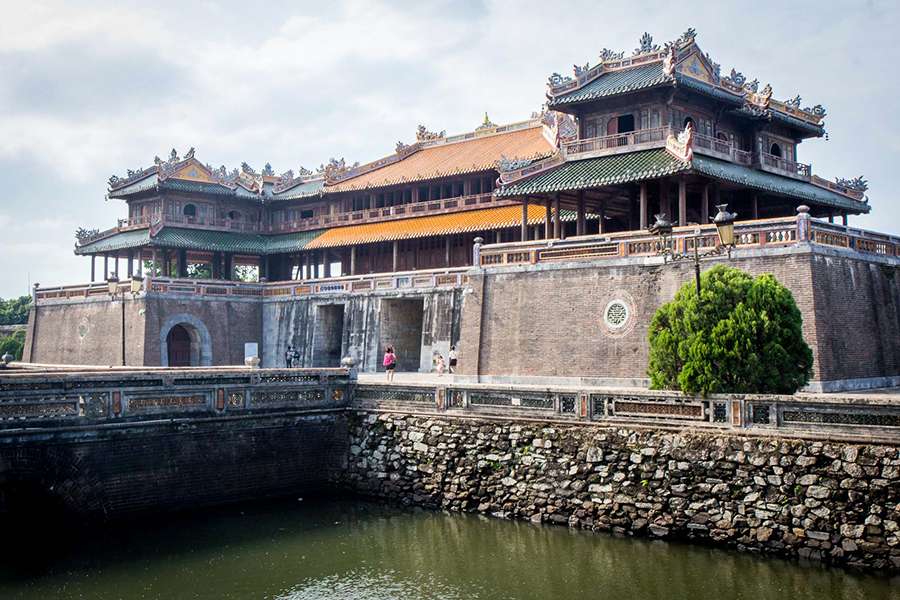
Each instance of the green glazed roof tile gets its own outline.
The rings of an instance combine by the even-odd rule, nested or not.
[[[295,186],[281,192],[272,194],[272,200],[287,200],[303,198],[318,194],[324,188],[324,178],[321,178],[303,182]]]
[[[678,84],[691,89],[695,91],[722,101],[730,102],[739,106],[742,106],[744,102],[743,96],[712,85],[704,81],[691,77],[687,76],[682,73],[676,73],[675,76]]]
[[[638,67],[605,73],[583,87],[567,94],[553,99],[547,104],[551,107],[567,105],[635,91],[652,87],[663,84],[671,84],[673,80],[664,74],[660,62],[654,62]]]
[[[845,196],[807,182],[790,178],[701,155],[695,153],[692,163],[692,169],[711,177],[763,191],[802,199],[813,203],[822,204],[839,208],[867,213],[871,210],[868,204]]]
[[[309,231],[267,236],[266,239],[266,252],[271,254],[301,251],[310,242],[321,234],[324,230]]]
[[[661,177],[688,169],[688,164],[675,158],[663,149],[655,149],[568,162],[550,171],[538,174],[523,181],[506,186],[496,192],[498,196],[507,197],[531,194],[583,189],[608,185],[613,185]]]
[[[135,230],[117,233],[105,238],[76,247],[75,254],[88,254],[109,252],[148,245],[150,241],[149,233],[147,229]]]

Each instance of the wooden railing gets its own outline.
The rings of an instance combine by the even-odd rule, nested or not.
[[[760,164],[762,169],[774,172],[808,180],[811,175],[811,165],[788,160],[781,157],[766,153],[760,153]]]
[[[660,127],[640,130],[577,140],[563,144],[562,149],[565,157],[582,158],[582,155],[598,156],[623,152],[630,152],[640,148],[657,147],[664,147],[667,138],[672,132],[671,127]]]
[[[747,166],[752,166],[752,153],[740,150],[733,145],[729,140],[723,140],[713,137],[695,133],[693,139],[693,148],[695,152],[705,154]]]
[[[512,200],[496,198],[491,193],[486,193],[409,203],[386,207],[367,209],[312,217],[293,221],[269,224],[266,228],[266,232],[277,233],[309,230],[337,226],[377,222],[421,216],[440,214],[476,208],[489,205],[496,206],[515,204]]]

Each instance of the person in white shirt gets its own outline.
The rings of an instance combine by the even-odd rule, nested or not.
[[[449,371],[451,374],[454,373],[457,365],[458,358],[458,354],[456,350],[455,345],[451,345],[448,356],[449,360]]]

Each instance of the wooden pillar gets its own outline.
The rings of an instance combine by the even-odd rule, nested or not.
[[[528,234],[527,230],[528,224],[528,198],[524,197],[522,204],[521,233],[520,238],[521,241],[526,241],[528,238]]]
[[[177,258],[177,272],[179,277],[187,277],[187,267],[186,250],[182,249],[178,251]]]
[[[233,259],[231,254],[226,252],[224,255],[223,272],[223,279],[227,280],[231,280],[233,276]]]
[[[394,239],[392,247],[392,271],[397,273],[399,265],[399,241]]]
[[[829,214],[828,219],[829,223],[834,223],[834,213],[832,212],[830,213]]]
[[[350,247],[350,265],[349,269],[350,271],[350,275],[356,275],[357,267],[357,248],[355,245]]]
[[[678,178],[678,223],[681,227],[687,225],[687,199],[686,180],[683,178]]]
[[[648,229],[648,191],[646,182],[640,182],[639,200],[640,204],[639,211],[639,227],[642,231]]]
[[[91,254],[93,255],[89,256],[91,257],[91,282],[93,282],[96,280],[95,275],[96,268],[95,261],[96,255]]]
[[[710,222],[709,199],[709,192],[710,184],[708,183],[703,186],[701,199],[700,214],[700,225]]]
[[[323,252],[323,275],[326,279],[331,277],[331,262],[330,251],[326,249]]]
[[[127,275],[130,279],[134,274],[134,251],[129,248],[127,255]]]
[[[599,222],[599,226],[598,233],[602,234],[606,233],[605,218],[605,199],[601,199],[598,212]]]
[[[452,240],[453,235],[448,235],[445,239],[445,266],[450,268],[451,264]]]
[[[138,250],[137,257],[137,274],[139,277],[143,277],[143,250],[142,248]]]
[[[495,243],[502,243],[502,230],[498,229],[495,233]]]
[[[584,193],[583,189],[578,191],[577,210],[576,231],[576,235],[579,236],[585,235],[585,206]]]
[[[152,250],[152,260],[151,271],[150,276],[157,276],[159,273],[159,261],[158,250],[154,247]]]
[[[554,196],[553,210],[554,230],[554,237],[557,239],[562,239],[562,235],[560,207],[560,194],[556,193]]]
[[[546,215],[545,218],[545,231],[544,238],[547,239],[551,238],[552,226],[552,201],[549,197],[545,202]]]
[[[107,279],[109,275],[108,262],[108,255],[104,253],[104,272],[103,279],[105,280]]]
[[[842,223],[844,227],[847,227],[848,225],[848,215],[845,211],[843,214],[842,212]]]
[[[753,194],[752,199],[752,218],[755,220],[759,218],[758,194]]]
[[[672,215],[668,205],[668,180],[664,178],[659,180],[659,213],[663,214],[668,220],[672,220]]]
[[[466,196],[472,195],[472,183],[471,179],[467,178],[463,180],[463,195]]]

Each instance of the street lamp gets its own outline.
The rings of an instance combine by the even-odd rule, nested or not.
[[[126,292],[130,291],[133,298],[142,288],[142,278],[133,275],[130,279],[130,288],[121,288],[119,278],[113,274],[107,277],[108,290],[110,295],[114,300],[118,295],[121,301],[121,346],[122,366],[126,366],[126,351],[125,328],[125,296]]]
[[[716,226],[719,242],[716,247],[707,249],[701,253],[699,249],[701,238],[701,231],[699,227],[696,228],[692,237],[693,243],[693,253],[677,252],[671,248],[669,242],[673,229],[673,224],[667,220],[665,213],[655,215],[656,221],[648,230],[660,239],[657,251],[657,255],[662,255],[666,264],[670,259],[674,262],[689,258],[693,259],[695,270],[695,277],[697,294],[699,302],[701,289],[700,276],[700,259],[711,256],[720,255],[726,251],[729,257],[731,250],[735,244],[734,224],[737,214],[727,212],[727,204],[717,205],[718,212],[711,220]]]

